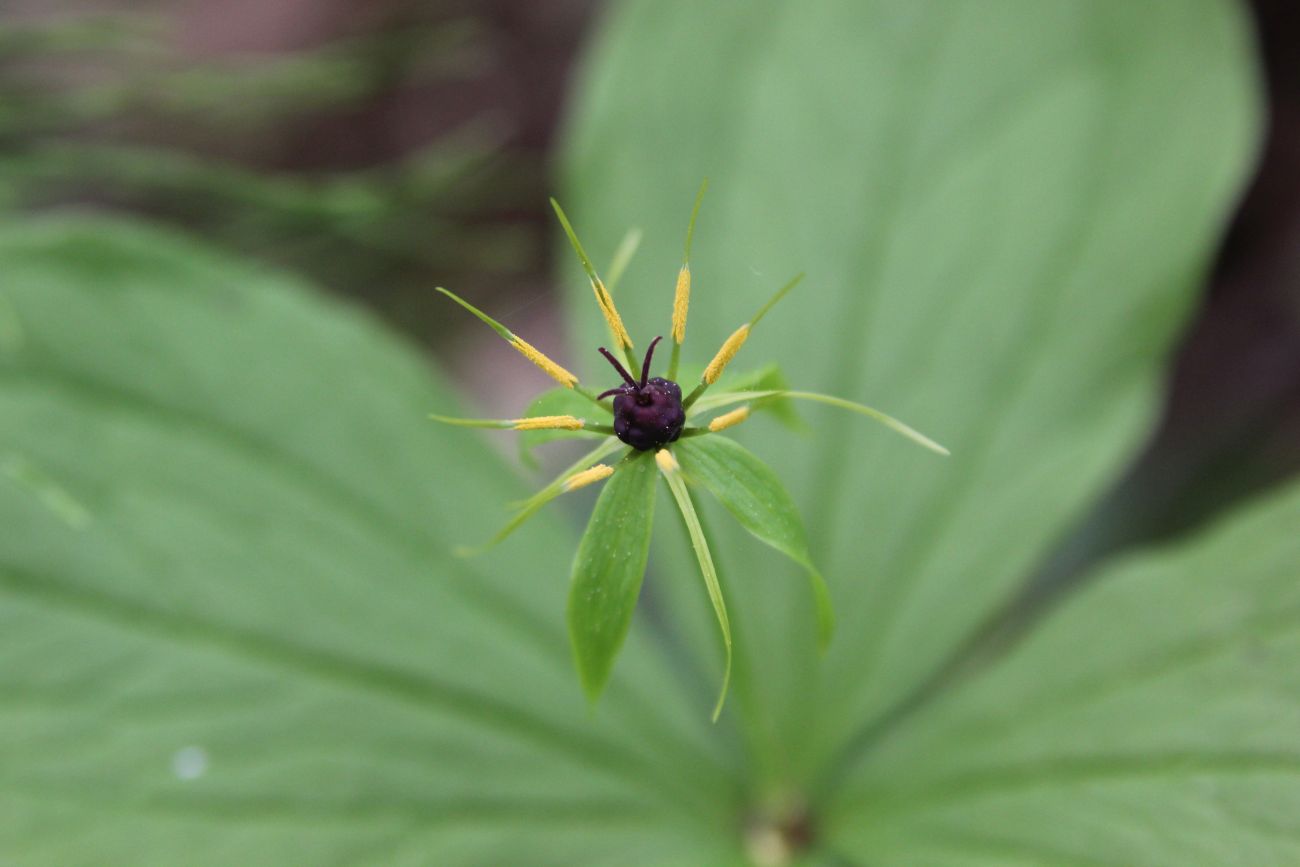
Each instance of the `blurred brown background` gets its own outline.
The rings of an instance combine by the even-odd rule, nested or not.
[[[552,156],[563,121],[568,74],[601,9],[593,0],[429,2],[330,0],[120,3],[8,0],[0,14],[0,206],[24,212],[87,207],[120,209],[175,223],[361,301],[429,350],[461,380],[473,403],[496,414],[516,413],[529,393],[510,388],[514,357],[488,334],[432,296],[429,288],[443,283],[474,299],[544,347],[564,344],[551,276],[557,247],[548,207]],[[1049,579],[1073,573],[1081,564],[1137,539],[1172,535],[1196,524],[1208,512],[1300,469],[1300,20],[1295,0],[1254,0],[1271,124],[1257,175],[1219,252],[1203,305],[1172,366],[1167,410],[1156,436],[1107,504],[1046,571]]]

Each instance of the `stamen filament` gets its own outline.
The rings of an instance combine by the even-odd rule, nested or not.
[[[517,338],[512,332],[500,323],[463,299],[443,287],[435,287],[435,291],[439,292],[457,303],[495,331],[503,338],[508,341],[512,341]]]
[[[478,419],[451,417],[434,414],[429,414],[429,419],[448,425],[466,427],[500,429],[510,429],[516,423],[512,420],[484,419]]]
[[[697,220],[704,196],[708,188],[708,178],[704,177],[693,205],[684,247],[683,263],[688,263],[690,259],[694,233]]]
[[[567,237],[576,253],[583,269],[590,281],[599,307],[608,324],[616,342],[628,355],[629,363],[633,365],[630,354],[633,344],[613,302],[612,297],[597,273],[589,257],[585,251],[564,211],[553,197],[550,201]]]
[[[556,199],[552,197],[550,202],[570,243],[577,255],[581,265],[591,282],[596,283],[599,279],[590,259],[587,255],[565,213]]]
[[[804,279],[805,274],[801,272],[794,277],[779,289],[774,294],[759,310],[750,320],[748,324],[752,327],[756,325],[781,299]]]
[[[608,271],[607,288],[611,295],[617,291],[617,287],[639,248],[642,238],[642,233],[640,229],[634,228],[627,231],[614,254]]]
[[[683,401],[683,409],[690,410],[692,406],[708,387],[708,383],[701,382],[693,389]]]
[[[604,396],[599,395],[579,385],[574,385],[573,390],[585,397],[607,414],[612,414],[612,407],[604,402]]]
[[[680,432],[678,439],[686,439],[710,434],[714,432],[706,427],[686,426]]]
[[[682,343],[674,342],[672,347],[669,366],[666,374],[666,378],[672,381],[677,381],[678,373]]]
[[[552,360],[539,350],[516,335],[499,322],[443,287],[435,287],[437,291],[450,298],[492,329],[522,355],[550,377],[565,387],[576,388],[579,378]]]
[[[689,307],[691,284],[690,257],[697,217],[708,185],[708,179],[704,178],[702,182],[693,206],[684,245],[683,263],[678,275],[675,291],[672,315],[672,328],[673,348],[667,375],[669,380],[676,380],[679,366],[681,346],[684,340]]]

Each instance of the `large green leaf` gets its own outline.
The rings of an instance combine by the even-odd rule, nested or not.
[[[454,411],[454,400],[418,359],[366,320],[313,299],[297,285],[158,232],[93,221],[0,228],[4,336],[0,346],[0,860],[24,864],[695,864],[730,852],[733,757],[708,723],[709,699],[691,696],[646,635],[634,629],[614,683],[595,715],[589,713],[573,670],[562,617],[575,531],[543,515],[479,561],[457,560],[452,547],[480,540],[503,520],[502,504],[526,493],[473,432],[428,423],[429,410]]]
[[[932,705],[876,745],[828,824],[833,845],[863,864],[1119,864],[1137,866],[1300,864],[1300,484],[1243,510],[1198,540],[1117,562],[1049,618],[994,670]]]
[[[800,786],[949,660],[1025,579],[1119,472],[1151,427],[1162,366],[1253,151],[1256,117],[1247,25],[1229,0],[965,0],[710,4],[679,0],[629,0],[610,15],[585,68],[585,88],[569,138],[565,201],[589,248],[611,250],[626,225],[643,227],[645,242],[618,295],[623,317],[639,342],[666,331],[680,238],[700,177],[711,178],[691,256],[694,282],[685,358],[704,361],[786,275],[806,269],[809,278],[753,333],[736,363],[780,362],[794,387],[836,394],[900,417],[953,450],[945,462],[857,418],[826,409],[810,410],[816,440],[796,440],[770,425],[748,424],[739,436],[790,482],[838,607],[840,637],[821,666],[790,574],[721,523],[713,546],[724,572],[746,576],[732,612],[738,645],[736,691],[757,696],[747,719],[751,744],[774,784]],[[703,654],[709,631],[683,598],[672,608]],[[590,343],[601,333],[580,279],[573,293]],[[677,542],[654,560],[672,572],[685,567]]]

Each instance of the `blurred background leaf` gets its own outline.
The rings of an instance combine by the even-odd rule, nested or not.
[[[565,176],[572,217],[592,248],[610,250],[632,222],[646,229],[640,256],[624,278],[619,304],[642,341],[666,330],[677,233],[702,175],[712,181],[697,231],[688,357],[705,359],[775,286],[802,269],[809,277],[744,347],[745,360],[781,362],[793,386],[834,393],[892,413],[951,447],[953,458],[942,461],[849,415],[809,407],[816,445],[792,451],[788,432],[750,424],[737,437],[774,461],[808,518],[814,558],[827,576],[840,618],[837,641],[819,666],[804,588],[739,531],[717,521],[721,569],[736,611],[738,692],[750,749],[774,791],[804,788],[948,663],[1032,574],[1119,474],[1153,424],[1163,366],[1253,153],[1256,124],[1248,38],[1239,8],[1229,2],[928,4],[829,2],[806,7],[702,8],[683,2],[626,2],[610,20],[585,73],[584,109],[573,122]],[[687,569],[680,540],[668,540],[656,560],[669,575]],[[575,278],[575,309],[593,343],[599,327]],[[697,606],[676,598],[665,603],[675,621]],[[695,641],[706,648],[707,626],[694,615]],[[676,582],[650,582],[670,597]]]
[[[86,220],[0,230],[0,258],[8,320],[22,336],[0,351],[0,703],[0,853],[23,864],[438,863],[625,864],[629,849],[651,863],[697,863],[702,851],[721,861],[728,847],[736,759],[639,629],[597,716],[590,715],[572,668],[562,621],[575,533],[546,517],[523,529],[514,543],[471,565],[449,551],[501,521],[503,503],[526,492],[472,432],[435,426],[424,415],[455,400],[415,356],[361,316],[323,304],[295,283],[157,231]]]
[[[1243,508],[1192,541],[1128,557],[1108,567],[986,675],[920,711],[874,749],[828,823],[837,844],[866,863],[967,865],[997,863],[1168,865],[1207,864],[1291,864],[1300,862],[1300,735],[1300,583],[1296,581],[1300,552],[1300,484]]]

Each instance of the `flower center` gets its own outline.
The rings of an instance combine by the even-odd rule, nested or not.
[[[678,439],[685,422],[685,413],[680,385],[660,377],[649,378],[649,373],[655,348],[661,337],[657,337],[649,346],[642,367],[640,380],[635,379],[604,346],[598,349],[621,376],[625,383],[600,394],[601,399],[613,395],[614,431],[620,440],[636,449],[644,451],[661,447]]]

